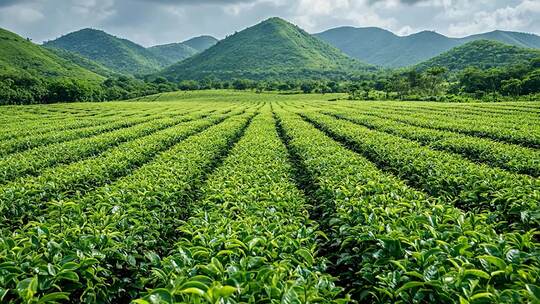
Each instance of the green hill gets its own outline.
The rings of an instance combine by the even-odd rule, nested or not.
[[[192,56],[198,52],[197,50],[181,43],[169,43],[171,44],[157,45],[147,49],[157,56],[164,58],[168,64],[172,64],[185,59]]]
[[[418,33],[405,38],[396,35],[386,30],[374,27],[364,28],[342,27],[329,30],[315,35],[316,36],[341,50],[352,57],[376,65],[388,67],[396,67],[405,66],[437,55],[452,47],[458,45],[450,41],[446,41],[445,37],[434,32],[427,31]]]
[[[170,79],[178,80],[187,79],[201,79],[208,76],[212,76],[221,79],[243,78],[258,79],[278,78],[282,79],[299,77],[308,78],[336,77],[348,73],[372,68],[347,56],[337,49],[318,39],[296,26],[278,18],[271,18],[256,25],[230,36],[203,52],[167,68],[160,74]]]
[[[352,57],[371,64],[389,67],[402,67],[416,64],[438,55],[455,47],[473,41],[486,39],[505,43],[517,46],[531,48],[540,48],[540,37],[536,35],[516,32],[496,31],[459,38],[452,38],[430,31],[425,31],[406,36],[398,36],[386,30],[371,27],[367,28],[339,27],[314,35],[336,47]]]
[[[44,45],[48,47],[53,47],[67,50],[78,54],[82,56],[95,61],[116,72],[126,74],[146,74],[156,72],[168,64],[167,60],[156,55],[142,46],[125,39],[118,38],[99,30],[91,29],[83,29],[63,36],[55,40],[47,42]]]
[[[494,41],[486,40],[476,40],[454,48],[442,54],[417,65],[415,67],[421,71],[430,67],[439,66],[445,67],[451,72],[462,70],[467,67],[472,66],[484,69],[520,64],[528,64],[531,60],[540,56],[540,50],[525,48],[509,45]]]
[[[45,47],[50,51],[59,57],[74,63],[82,67],[99,75],[106,77],[110,77],[116,74],[115,72],[95,61],[91,60],[76,53],[62,49],[57,48],[53,47]]]
[[[191,47],[199,52],[201,52],[215,45],[218,41],[217,39],[211,36],[198,36],[200,37],[195,37],[185,41],[181,44]]]
[[[168,65],[181,61],[205,50],[211,47],[216,44],[218,40],[211,36],[198,36],[200,37],[195,37],[180,43],[173,43],[153,46],[148,48],[148,50],[155,54],[155,55],[165,59]]]
[[[460,39],[463,43],[478,40],[491,40],[496,41],[515,46],[527,48],[540,48],[540,37],[534,34],[524,33],[519,32],[503,31],[497,30],[490,32],[468,36]]]
[[[0,74],[10,74],[29,75],[37,77],[68,77],[80,79],[98,80],[102,79],[102,77],[70,61],[60,57],[46,49],[27,40],[9,31],[0,28]]]

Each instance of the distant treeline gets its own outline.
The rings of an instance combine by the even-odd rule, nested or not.
[[[394,98],[405,100],[450,100],[469,99],[491,101],[515,99],[520,96],[529,96],[533,99],[540,99],[535,95],[540,93],[540,58],[536,58],[527,63],[495,68],[483,69],[472,67],[467,67],[455,73],[448,73],[445,68],[433,67],[423,71],[413,70],[407,70],[393,73],[385,77],[383,88],[388,92],[394,92]]]
[[[421,71],[412,69],[396,71],[384,71],[357,76],[354,80],[262,80],[237,79],[224,81],[209,77],[199,81],[191,80],[172,82],[163,77],[141,79],[125,76],[115,76],[100,82],[66,78],[48,79],[22,75],[0,74],[0,104],[29,104],[63,102],[123,100],[154,94],[179,90],[231,89],[239,90],[266,91],[293,91],[301,93],[348,93],[349,99],[365,100],[376,99],[422,100],[445,101],[479,100],[492,101],[514,99],[519,96],[529,95],[531,99],[537,99],[540,92],[540,57],[528,63],[500,68],[493,68],[485,70],[469,67],[457,73],[448,73],[445,68],[434,67]]]
[[[30,104],[64,102],[124,100],[147,95],[177,90],[177,85],[173,84],[161,79],[156,79],[153,81],[146,81],[126,76],[120,76],[109,78],[100,82],[69,78],[62,78],[46,79],[37,77],[20,75],[0,75],[0,104]]]
[[[257,81],[246,79],[238,79],[230,81],[219,81],[209,77],[201,81],[183,81],[178,84],[178,90],[229,89],[263,91],[296,91],[306,93],[348,93],[349,99],[361,100],[386,99],[413,100],[446,101],[457,101],[472,100],[493,101],[514,99],[520,96],[528,96],[532,99],[539,99],[540,89],[540,57],[526,64],[486,69],[471,67],[466,68],[456,73],[451,73],[442,67],[432,67],[424,70],[406,69],[361,75],[350,81],[316,80],[293,80],[281,81],[277,80]]]

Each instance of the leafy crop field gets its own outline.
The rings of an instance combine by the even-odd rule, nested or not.
[[[7,303],[356,303],[540,303],[540,103],[448,104],[437,103],[332,101],[341,95],[288,95],[205,91],[154,95],[130,102],[86,103],[0,107],[0,302]]]

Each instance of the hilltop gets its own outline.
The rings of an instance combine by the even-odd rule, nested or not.
[[[86,58],[93,60],[118,73],[129,74],[145,74],[157,72],[169,63],[163,58],[156,55],[142,46],[126,39],[119,38],[100,30],[86,28],[63,36],[55,40],[46,42],[44,46],[64,49],[78,54]]]
[[[534,58],[540,57],[540,50],[525,48],[509,45],[495,41],[485,40],[476,40],[454,48],[442,54],[417,65],[416,68],[422,70],[436,66],[446,67],[451,72],[459,71],[471,66],[483,69],[529,63]]]
[[[340,51],[306,32],[298,27],[280,18],[271,18],[256,25],[229,36],[212,47],[203,52],[165,69],[161,74],[170,79],[201,79],[208,76],[213,76],[220,79],[242,78],[242,77],[255,79],[268,78],[288,78],[292,77],[317,78],[323,75],[330,75],[334,77],[349,72],[354,72],[371,68],[371,67],[347,56]]]
[[[399,36],[389,31],[374,27],[361,28],[349,27],[338,27],[314,35],[331,44],[350,56],[371,64],[394,68],[412,65],[419,63],[456,47],[472,41],[486,39],[526,48],[540,48],[540,37],[532,34],[504,31],[496,31],[459,38],[451,38],[432,31],[424,31],[406,36]]]
[[[202,36],[200,36],[192,38],[182,42],[182,44],[192,48],[199,52],[205,51],[207,49],[215,45],[218,41],[219,40],[211,36],[205,35]]]
[[[28,40],[21,37],[16,34],[4,29],[0,29],[0,66],[1,74],[8,74],[25,75],[39,77],[55,78],[60,77],[69,77],[77,79],[100,80],[102,77],[76,64],[71,61],[60,57],[47,49],[35,44]]]
[[[147,49],[155,55],[164,58],[168,64],[172,64],[185,59],[194,55],[200,52],[195,49],[182,43],[169,43],[171,44],[158,45],[150,47]]]
[[[211,36],[199,36],[187,40],[180,43],[172,43],[160,45],[153,46],[148,48],[148,50],[155,54],[155,55],[165,59],[168,64],[172,64],[190,57],[207,49],[211,47],[216,44],[218,40]]]

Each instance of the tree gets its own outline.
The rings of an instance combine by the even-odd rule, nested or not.
[[[512,78],[513,79],[506,80],[502,80],[501,83],[501,90],[503,94],[512,96],[516,96],[520,95],[522,82],[518,79]]]
[[[396,74],[392,78],[389,83],[390,90],[397,93],[399,99],[403,100],[405,95],[410,91],[410,88],[409,83],[406,78]]]
[[[349,85],[348,84],[347,91],[349,94],[349,99],[353,100],[357,100],[361,99],[361,87],[359,83],[353,83]]]
[[[439,94],[441,90],[441,85],[444,80],[443,76],[447,71],[448,70],[444,67],[440,67],[436,66],[438,67],[432,67],[425,71],[425,80],[424,80],[427,90],[427,91],[430,96],[434,96],[439,95]]]
[[[179,83],[178,88],[183,91],[193,90],[197,90],[200,88],[198,82],[194,80],[184,80]]]
[[[339,84],[335,81],[329,81],[326,85],[329,89],[329,93],[335,93],[339,92]]]
[[[407,72],[405,75],[406,76],[409,83],[409,86],[412,88],[417,88],[421,86],[423,80],[422,78],[423,75],[416,70],[413,69],[413,70]]]
[[[46,83],[42,79],[23,73],[21,74],[0,74],[0,104],[28,104],[41,103],[46,95],[47,93]]]
[[[486,79],[485,83],[488,85],[488,89],[492,96],[492,101],[497,101],[499,96],[499,95],[495,93],[499,93],[497,88],[500,88],[501,84],[501,78],[502,74],[503,74],[501,70],[497,68],[491,68],[484,73]]]
[[[369,93],[371,88],[371,84],[367,81],[362,81],[360,84],[360,89],[362,94],[362,98],[365,100],[369,99]]]
[[[480,91],[485,91],[487,87],[485,81],[486,81],[484,73],[479,69],[475,67],[468,67],[458,75],[458,80],[460,84],[462,91],[468,93],[474,93]]]
[[[200,81],[199,85],[201,89],[210,89],[215,87],[215,83],[219,81],[213,76],[206,76],[205,78]]]
[[[167,84],[168,82],[168,81],[165,77],[159,76],[155,78],[152,81],[152,83],[160,85],[161,84]]]
[[[540,69],[538,69],[529,74],[523,79],[522,83],[522,87],[523,93],[528,94],[540,93]]]
[[[281,82],[277,87],[278,90],[281,91],[287,91],[291,89],[289,84],[285,82]]]
[[[301,86],[300,84],[300,89],[306,94],[311,93],[316,89],[317,85],[315,82],[311,81],[304,81],[306,82],[302,82]]]
[[[85,101],[92,101],[101,100],[101,93],[99,89],[96,85],[84,80],[70,79],[60,78],[62,79],[55,79],[48,84],[48,94],[46,98],[46,102],[62,102]]]
[[[251,81],[247,79],[237,79],[233,81],[232,85],[234,89],[239,90],[246,90],[252,88],[252,81]]]
[[[264,82],[260,81],[256,83],[255,88],[256,93],[262,93],[265,89],[266,86]]]
[[[373,87],[376,90],[380,91],[384,91],[386,100],[387,99],[389,99],[389,92],[391,89],[391,87],[387,78],[379,78],[375,80]]]

